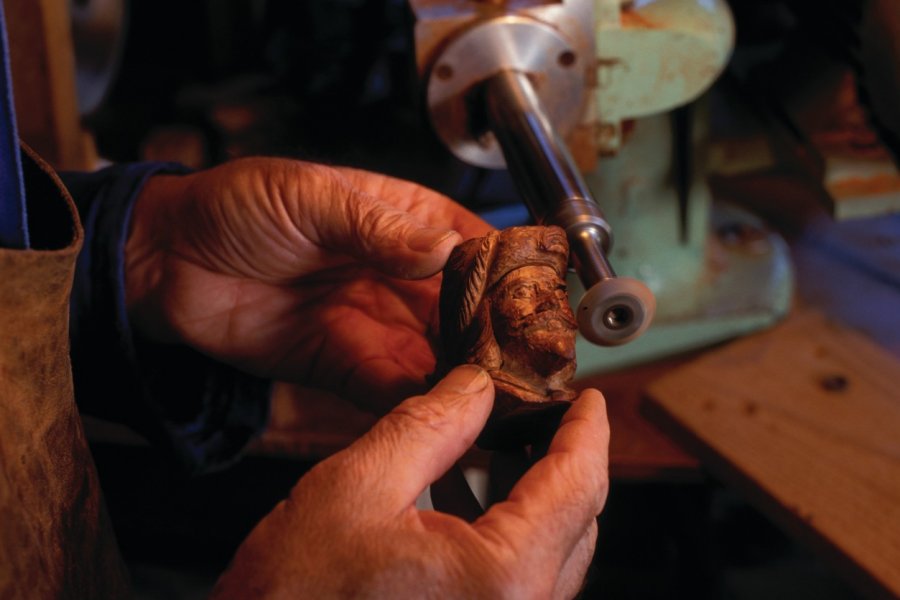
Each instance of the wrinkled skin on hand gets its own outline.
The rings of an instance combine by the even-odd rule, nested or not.
[[[486,421],[492,405],[493,386],[485,371],[469,364],[455,369],[426,395],[407,399],[349,448],[320,463],[298,482],[289,497],[261,521],[240,547],[228,570],[220,579],[212,595],[216,598],[323,598],[346,597],[399,598],[570,598],[579,591],[593,552],[597,532],[596,519],[608,494],[607,455],[609,433],[603,396],[595,390],[585,390],[567,412],[545,456],[535,463],[513,487],[506,500],[495,504],[471,523],[449,514],[415,509],[416,498],[467,450]]]
[[[334,168],[292,160],[257,158],[240,160],[187,176],[155,176],[146,185],[135,206],[132,229],[126,247],[126,297],[132,324],[154,341],[187,344],[217,359],[260,376],[311,385],[339,393],[381,414],[405,397],[425,390],[425,376],[433,370],[435,359],[429,340],[437,334],[436,307],[440,284],[439,272],[453,247],[464,238],[486,234],[490,226],[448,198],[412,183],[354,169]]]

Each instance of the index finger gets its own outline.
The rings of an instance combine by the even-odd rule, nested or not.
[[[596,389],[585,390],[566,413],[545,457],[538,461],[513,488],[506,501],[496,504],[474,525],[487,541],[507,546],[523,567],[537,573],[549,565],[557,573],[591,522],[602,510],[608,491],[608,459],[609,429],[604,398]]]
[[[340,171],[358,187],[379,198],[397,208],[407,211],[421,219],[423,223],[433,227],[447,227],[456,230],[466,239],[485,235],[495,229],[480,217],[452,199],[436,191],[417,183],[378,173],[373,173],[349,167],[338,167]]]

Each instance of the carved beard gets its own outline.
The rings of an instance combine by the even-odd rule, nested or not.
[[[527,357],[529,365],[536,373],[546,377],[567,368],[574,370],[575,348],[575,331],[578,327],[570,313],[562,309],[555,309],[533,314],[511,323],[504,338],[498,341],[506,356],[520,358]]]

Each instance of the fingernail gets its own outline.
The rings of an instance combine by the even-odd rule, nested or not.
[[[447,239],[457,234],[454,230],[450,230],[435,228],[423,228],[410,235],[407,241],[407,245],[411,250],[419,252],[426,252],[432,250]]]
[[[487,385],[489,380],[489,376],[485,370],[476,365],[463,365],[453,370],[453,384],[459,392],[469,394],[478,392],[484,389]]]

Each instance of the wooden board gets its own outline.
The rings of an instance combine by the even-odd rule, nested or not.
[[[610,475],[614,480],[684,482],[699,481],[702,476],[697,459],[686,451],[640,413],[643,389],[647,382],[687,362],[688,357],[670,359],[613,373],[597,375],[574,382],[577,389],[595,387],[602,390],[606,399],[612,436],[610,447]],[[376,418],[336,396],[301,386],[279,383],[275,388],[272,400],[270,422],[263,434],[250,445],[249,453],[312,460],[321,459],[345,448],[370,428]],[[109,434],[98,438],[103,433],[95,424],[90,429],[94,440],[110,440]]]
[[[603,393],[606,401],[611,433],[609,461],[610,475],[613,480],[641,481],[692,482],[701,480],[703,476],[698,460],[675,442],[655,424],[651,422],[641,413],[644,389],[648,381],[652,381],[681,366],[697,355],[696,351],[690,355],[669,358],[615,372],[594,375],[577,380],[574,385],[579,390],[591,387],[598,389]]]
[[[775,520],[838,562],[867,596],[900,598],[900,361],[860,335],[830,321],[816,311],[798,311],[773,330],[747,338],[710,353],[652,383],[648,389],[650,409],[678,437],[695,448],[700,459],[721,478],[738,486]]]
[[[92,138],[81,125],[77,101],[75,78],[75,65],[68,0],[3,0],[6,15],[15,102],[20,137],[55,168],[61,170],[94,168],[97,159]]]

